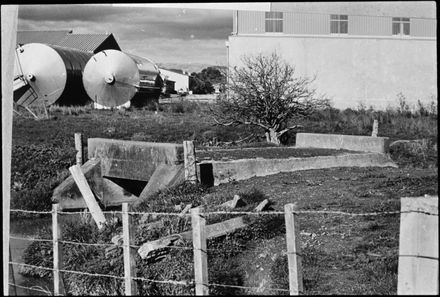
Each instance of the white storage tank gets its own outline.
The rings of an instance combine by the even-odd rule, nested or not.
[[[158,67],[150,60],[115,50],[103,50],[92,57],[87,63],[84,69],[83,78],[84,88],[91,99],[98,104],[107,107],[117,107],[126,104],[130,101],[132,106],[143,106],[153,104],[157,104],[163,84]]]
[[[74,49],[39,43],[30,43],[16,48],[16,61],[14,77],[14,102],[20,105],[27,106],[33,104],[39,104],[43,103],[47,106],[52,104],[63,105],[83,105],[91,101],[90,100],[82,84],[82,72],[87,62],[94,54]]]

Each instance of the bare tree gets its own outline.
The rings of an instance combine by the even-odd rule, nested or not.
[[[228,76],[227,91],[220,96],[211,111],[217,124],[226,125],[238,125],[242,124],[258,126],[264,129],[267,141],[279,145],[284,134],[290,130],[302,127],[291,122],[309,115],[316,110],[329,105],[328,100],[316,98],[314,90],[310,86],[314,79],[295,77],[295,68],[286,62],[276,53],[267,56],[261,54],[254,56],[246,56],[242,58],[243,66],[231,68]]]

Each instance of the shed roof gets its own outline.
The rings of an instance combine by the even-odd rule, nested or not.
[[[70,31],[17,31],[17,44],[23,44],[35,42],[42,43],[64,47],[79,49],[79,50],[96,53],[101,50],[108,49],[113,49],[120,50],[120,48],[112,34],[73,34],[71,29]]]
[[[17,31],[17,44],[36,43],[42,43],[53,44],[55,45],[65,38],[66,35],[72,33],[72,30],[62,30],[58,31]]]

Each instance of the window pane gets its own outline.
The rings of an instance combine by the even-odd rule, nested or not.
[[[344,34],[348,33],[348,21],[341,21],[340,24],[340,33],[346,33]]]
[[[266,20],[265,23],[265,32],[273,32],[272,20]]]
[[[408,22],[411,20],[408,18],[402,18],[401,21]]]
[[[393,17],[392,20],[394,22],[400,22],[401,18],[397,17]]]
[[[403,34],[406,35],[410,35],[410,23],[403,23]]]
[[[265,12],[265,17],[269,19],[269,18],[272,19],[276,18],[277,19],[282,19],[283,17],[283,13],[281,12]]]
[[[330,33],[337,33],[339,32],[338,27],[339,22],[337,21],[331,21],[330,24]]]
[[[275,32],[283,32],[283,28],[282,24],[283,26],[282,20],[277,20],[275,21],[276,27]]]
[[[331,15],[330,18],[332,20],[338,20],[339,19],[339,15]]]
[[[393,23],[392,26],[392,33],[393,35],[397,35],[400,34],[400,23]]]
[[[340,15],[340,20],[348,20],[348,16],[346,15]]]

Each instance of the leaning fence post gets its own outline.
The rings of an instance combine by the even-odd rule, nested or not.
[[[53,253],[53,257],[54,291],[54,296],[61,296],[65,295],[65,291],[64,286],[62,279],[62,272],[59,271],[63,269],[62,245],[59,243],[62,239],[62,233],[61,226],[58,219],[59,204],[52,204],[52,221]]]
[[[191,209],[191,216],[192,226],[194,262],[195,284],[195,294],[200,296],[201,295],[209,295],[208,280],[207,252],[206,236],[205,231],[205,219],[200,213],[202,207],[199,207]]]
[[[76,157],[76,164],[80,166],[84,163],[83,148],[83,137],[82,133],[76,133],[74,134],[75,144],[75,148],[77,152]]]
[[[399,249],[398,278],[397,295],[439,295],[439,262],[438,258],[439,254],[438,235],[438,196],[426,196],[424,197],[411,197],[401,198],[401,208]]]
[[[195,151],[194,142],[192,141],[185,141],[183,142],[184,154],[184,164],[185,180],[189,181],[192,183],[196,183],[197,181],[196,158],[195,155]]]
[[[287,251],[288,264],[289,276],[289,283],[290,295],[298,295],[303,292],[302,262],[301,257],[301,252],[299,232],[299,223],[297,219],[297,216],[294,212],[297,208],[296,204],[286,204],[284,208],[285,212],[286,237]]]
[[[375,119],[373,123],[372,131],[372,135],[371,136],[373,137],[377,137],[378,133],[378,120]]]
[[[132,296],[137,295],[136,283],[133,277],[137,276],[135,272],[136,267],[135,259],[130,247],[130,242],[133,235],[131,225],[132,221],[130,218],[128,203],[122,203],[122,214],[123,236],[123,255],[124,267],[125,289],[125,296]]]

